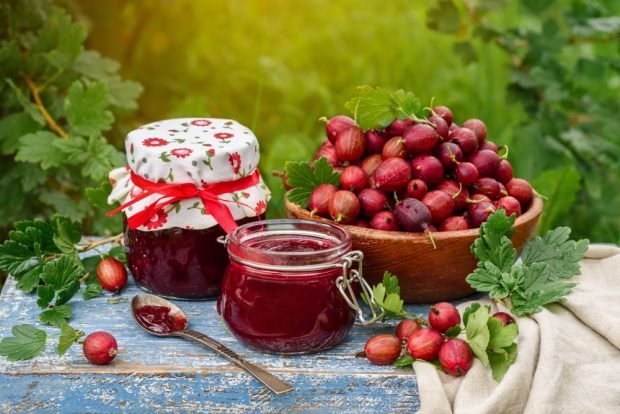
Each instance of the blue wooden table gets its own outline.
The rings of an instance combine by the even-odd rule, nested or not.
[[[197,344],[177,338],[160,338],[148,335],[135,325],[129,313],[129,299],[141,291],[131,281],[120,295],[107,294],[85,302],[78,294],[71,302],[74,313],[70,323],[73,327],[90,333],[101,329],[112,333],[118,341],[120,354],[109,366],[96,366],[87,362],[79,345],[74,345],[62,358],[56,355],[57,337],[49,336],[45,351],[30,361],[10,362],[0,356],[0,411],[4,413],[19,412],[133,412],[137,413],[160,412],[337,412],[342,413],[413,412],[420,408],[416,378],[412,369],[371,365],[365,358],[355,358],[368,338],[379,333],[393,332],[394,322],[381,323],[370,327],[356,325],[343,343],[328,351],[312,355],[284,356],[265,354],[244,346],[231,335],[217,314],[214,301],[175,301],[187,313],[192,328],[210,335],[252,362],[258,363],[294,386],[295,391],[281,395],[274,395],[253,378],[229,362]],[[37,321],[39,311],[35,297],[16,290],[14,281],[9,278],[0,295],[0,337],[8,336],[14,324],[29,323],[44,329],[50,334],[58,332],[56,328],[42,327]],[[409,306],[408,311],[427,314],[427,306]]]

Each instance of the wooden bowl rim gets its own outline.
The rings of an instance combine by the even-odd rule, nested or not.
[[[318,216],[312,216],[309,211],[294,203],[288,200],[286,193],[284,197],[285,208],[291,212],[296,216],[301,218],[330,223],[339,225],[351,234],[362,235],[379,240],[409,240],[407,241],[416,240],[428,242],[428,236],[424,233],[378,230],[349,225],[341,224],[335,222]],[[542,213],[543,207],[543,202],[542,198],[535,196],[529,209],[516,219],[514,226],[519,227],[536,219]],[[433,237],[436,241],[457,238],[474,238],[479,236],[479,228],[454,231],[433,232]]]

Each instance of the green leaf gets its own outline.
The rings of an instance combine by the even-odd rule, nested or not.
[[[0,355],[6,356],[9,361],[17,361],[31,358],[37,355],[44,349],[47,337],[45,331],[38,329],[31,325],[27,324],[13,326],[12,331],[13,337],[9,337],[3,338],[0,342]]]
[[[81,170],[82,175],[90,177],[98,181],[107,176],[108,172],[115,167],[119,166],[125,162],[125,157],[102,137],[98,136],[92,136],[89,138],[87,151],[88,157],[88,161],[83,166]]]
[[[400,367],[407,367],[412,365],[415,360],[411,355],[407,354],[400,356],[396,361],[393,362],[393,366]]]
[[[476,290],[480,292],[488,292],[495,291],[501,278],[502,273],[492,262],[480,262],[479,267],[475,269],[473,273],[469,274],[466,278],[467,283]]]
[[[463,323],[466,327],[468,321],[469,315],[470,315],[475,312],[479,309],[481,305],[478,303],[472,303],[471,305],[467,307],[463,313]]]
[[[40,283],[40,276],[43,269],[43,265],[39,264],[34,266],[21,275],[19,277],[17,282],[16,287],[21,290],[28,293],[32,292]]]
[[[25,95],[20,88],[16,86],[14,82],[10,79],[6,78],[5,80],[11,89],[19,103],[28,115],[37,123],[41,126],[45,126],[46,122],[43,116],[39,110],[36,105],[31,102],[27,95]]]
[[[84,200],[77,201],[73,199],[65,193],[54,189],[48,189],[42,191],[39,195],[39,201],[53,208],[55,212],[61,215],[69,217],[76,220],[80,220],[86,216],[88,212],[87,209],[87,202]]]
[[[40,313],[39,318],[42,323],[51,325],[59,327],[66,322],[66,320],[71,318],[73,315],[70,305],[61,305],[44,311]]]
[[[495,265],[501,272],[508,272],[516,260],[517,253],[509,238],[513,235],[514,216],[507,217],[504,209],[501,209],[490,215],[485,223],[483,223],[480,229],[480,237],[475,240],[471,247],[472,252],[480,262],[484,262],[488,261]]]
[[[86,37],[86,32],[84,28],[81,24],[73,22],[70,15],[60,8],[54,7],[48,16],[46,17],[45,22],[37,34],[37,41],[34,47],[34,51],[44,53],[46,59],[51,65],[61,69],[67,69],[71,67],[82,50],[82,45]]]
[[[505,348],[491,350],[487,351],[488,359],[492,370],[492,374],[494,379],[499,382],[503,377],[507,371],[510,365],[515,361],[517,354],[517,345],[518,344],[514,343],[509,346]]]
[[[564,278],[568,278],[580,274],[580,261],[587,250],[590,242],[587,240],[574,241],[569,239],[571,231],[569,227],[559,227],[548,232],[542,237],[538,236],[526,244],[521,255],[521,258],[524,265],[530,265],[534,263],[542,263],[547,264],[550,268],[551,277],[555,279]]]
[[[21,161],[40,164],[42,169],[47,169],[61,165],[66,161],[64,153],[55,147],[52,143],[59,137],[53,133],[48,131],[40,131],[38,132],[29,134],[22,136],[19,140],[19,146],[15,158],[16,161]]]
[[[94,281],[94,282],[87,284],[85,289],[84,290],[82,295],[85,300],[93,299],[94,298],[100,296],[103,291],[103,289],[99,281]]]
[[[460,17],[459,12],[452,0],[438,0],[435,5],[435,6],[428,9],[426,15],[426,25],[431,29],[445,33],[456,33],[460,27]]]
[[[22,244],[17,242],[14,240],[7,240],[0,247],[0,270],[5,272],[14,274],[24,272],[31,264],[31,260],[34,254],[32,250]]]
[[[400,291],[399,282],[397,276],[394,275],[387,271],[385,271],[383,275],[383,285],[385,288],[387,294],[389,294],[393,293],[399,295],[400,295]]]
[[[39,285],[37,288],[37,293],[38,297],[37,302],[38,306],[43,309],[46,309],[55,297],[55,290],[53,286],[43,285]]]
[[[86,283],[90,283],[96,279],[96,268],[99,263],[104,257],[100,255],[96,255],[85,258],[81,261],[83,269],[85,273],[89,273],[89,277],[86,281]]]
[[[99,209],[106,211],[113,208],[108,204],[107,199],[112,190],[111,184],[107,181],[103,181],[99,187],[91,188],[87,188],[85,191],[85,195],[92,205]]]
[[[46,285],[40,286],[39,291],[44,287],[43,294],[39,293],[42,304],[47,300],[47,305],[51,302],[54,296],[50,297],[49,288],[54,292],[56,297],[55,306],[61,305],[69,301],[79,289],[80,285],[79,279],[81,278],[82,274],[80,267],[67,255],[63,255],[59,259],[45,264],[41,278]]]
[[[124,247],[122,246],[116,246],[112,248],[111,248],[106,255],[106,256],[115,258],[121,262],[126,264],[127,260],[126,255],[126,251]]]
[[[462,327],[459,325],[455,325],[457,326],[454,326],[445,331],[445,336],[449,338],[454,338],[458,336],[461,332],[462,331]]]
[[[71,346],[79,341],[80,337],[84,335],[83,331],[73,329],[71,326],[64,322],[61,326],[61,336],[60,334],[57,350],[58,355],[60,356],[64,355]]]
[[[99,52],[90,50],[85,50],[78,56],[73,65],[73,69],[80,74],[94,80],[104,80],[118,71],[121,66],[115,60],[102,56]]]
[[[299,205],[304,208],[308,208],[308,200],[314,188],[320,184],[327,183],[339,186],[339,175],[333,171],[332,167],[323,156],[313,164],[313,168],[306,162],[287,162],[285,166],[287,179],[290,185],[295,187],[287,193],[288,199],[292,202]]]
[[[467,341],[476,357],[482,362],[484,366],[489,366],[489,360],[486,352],[490,338],[490,333],[487,324],[489,317],[489,310],[487,306],[482,306],[475,311],[470,313],[465,326]]]
[[[552,5],[555,1],[556,0],[522,0],[523,5],[532,13],[539,13],[543,11]]]
[[[544,171],[531,183],[540,193],[545,195],[548,199],[545,203],[545,210],[538,227],[538,232],[541,233],[548,231],[555,222],[566,215],[574,203],[577,195],[580,189],[580,182],[581,178],[578,172],[572,167],[566,167],[558,169]]]
[[[76,250],[76,244],[81,240],[82,232],[82,227],[79,221],[74,221],[67,217],[55,215],[51,218],[51,223],[54,228],[55,232],[53,239],[54,242],[61,252],[68,254],[73,254]]]
[[[361,94],[345,103],[345,106],[353,116],[360,127],[364,130],[369,130],[375,128],[385,128],[397,118],[411,118],[422,117],[420,100],[412,92],[406,92],[402,90],[392,91],[382,88],[377,88],[369,86],[364,86],[357,89]]]
[[[92,83],[86,86],[80,81],[74,81],[71,85],[64,102],[64,107],[67,117],[69,123],[73,132],[87,136],[96,135],[110,128],[114,119],[112,113],[107,109],[109,105],[109,95],[105,83],[98,81]]]
[[[516,323],[512,323],[505,326],[503,324],[498,318],[490,317],[487,321],[490,337],[488,345],[489,349],[505,348],[512,345],[518,334],[518,327]]]
[[[40,129],[40,125],[32,119],[32,118],[27,112],[18,112],[16,113],[4,115],[0,120],[0,150],[4,155],[13,154],[19,147],[19,137],[33,133]]]
[[[128,110],[135,110],[138,106],[138,99],[142,93],[144,88],[137,82],[129,80],[122,80],[119,75],[111,77],[108,81],[108,86],[111,104],[116,107]]]

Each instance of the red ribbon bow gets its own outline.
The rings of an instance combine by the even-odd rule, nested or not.
[[[131,181],[138,187],[143,190],[141,194],[106,214],[110,216],[114,215],[145,198],[155,194],[162,195],[156,201],[148,205],[141,211],[127,218],[127,223],[130,229],[136,229],[145,223],[158,213],[161,209],[180,200],[199,197],[207,210],[227,234],[233,231],[237,226],[230,210],[224,203],[235,202],[231,200],[222,200],[216,196],[243,190],[258,184],[261,177],[257,169],[252,175],[233,181],[215,183],[199,188],[193,183],[172,184],[151,182],[139,176],[131,170]]]

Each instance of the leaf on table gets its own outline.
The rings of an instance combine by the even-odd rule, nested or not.
[[[67,254],[72,254],[77,250],[76,245],[81,239],[83,230],[80,221],[74,221],[67,217],[56,215],[50,220],[55,232],[53,239],[54,242],[60,251]]]
[[[53,286],[45,285],[39,285],[37,288],[37,297],[38,295],[37,303],[40,308],[46,309],[53,300],[55,296],[55,290]]]
[[[43,268],[43,264],[39,264],[32,267],[22,274],[18,276],[13,275],[17,280],[16,287],[21,290],[27,293],[31,292],[39,285],[40,281],[40,276],[42,272]]]
[[[48,309],[40,313],[39,318],[42,323],[51,325],[59,327],[69,319],[73,316],[73,314],[70,306],[65,304]]]
[[[67,351],[73,344],[78,342],[79,340],[84,334],[82,331],[73,329],[69,324],[65,323],[61,325],[61,336],[60,334],[57,350],[58,355],[60,356],[64,355]]]
[[[543,233],[549,230],[556,220],[566,215],[574,203],[577,195],[580,189],[580,183],[581,177],[575,168],[569,166],[564,168],[549,170],[542,172],[532,183],[533,187],[540,193],[545,195],[547,198],[544,209],[544,213],[541,218],[538,228],[538,233]]]
[[[387,294],[394,293],[398,295],[400,295],[400,289],[399,282],[397,276],[394,275],[387,271],[385,271],[383,277],[383,285],[385,288]]]
[[[75,80],[70,87],[64,101],[64,107],[68,121],[72,131],[78,134],[89,136],[94,136],[110,128],[114,120],[112,113],[107,109],[109,105],[109,94],[105,83],[101,81],[92,82],[85,86],[81,81]]]
[[[12,331],[13,337],[5,337],[0,342],[0,355],[6,356],[11,361],[17,361],[31,358],[37,355],[44,349],[47,337],[46,332],[28,324],[14,325]]]
[[[473,312],[469,313],[465,327],[466,333],[467,341],[475,356],[482,362],[484,366],[489,366],[489,359],[486,353],[490,338],[490,334],[487,322],[489,318],[489,308],[486,306],[482,306]]]
[[[468,306],[463,313],[463,323],[466,327],[468,321],[469,315],[470,315],[475,312],[481,307],[480,303],[475,302]]]
[[[92,282],[87,284],[85,289],[84,290],[82,295],[85,300],[87,300],[95,298],[101,295],[103,291],[103,289],[99,281],[96,280]]]
[[[504,348],[489,350],[487,354],[491,369],[493,378],[499,382],[503,377],[512,363],[514,362],[517,356],[517,343],[513,343],[509,346]]]
[[[31,259],[33,258],[34,252],[27,247],[13,240],[6,240],[0,247],[0,270],[8,273],[15,274],[22,273],[27,270],[31,263]]]
[[[288,162],[285,164],[286,176],[289,184],[295,188],[288,191],[287,196],[290,201],[304,208],[308,208],[308,200],[314,188],[320,184],[328,183],[339,186],[339,174],[333,171],[332,167],[323,156],[314,162],[313,167],[307,162]]]
[[[415,360],[411,355],[407,354],[400,356],[396,361],[393,362],[393,366],[400,367],[407,367],[412,365]]]
[[[563,279],[554,281],[550,266],[543,263],[535,263],[529,266],[523,265],[517,267],[523,274],[523,280],[520,289],[516,290],[511,297],[512,312],[519,316],[539,312],[542,308],[542,306],[559,301],[569,293],[576,284]]]
[[[508,347],[512,345],[518,334],[518,325],[515,323],[511,323],[505,326],[503,324],[498,318],[490,317],[487,322],[490,337],[489,338],[488,348],[493,349]]]
[[[39,298],[38,303],[40,307],[45,307],[53,301],[56,306],[62,305],[70,300],[80,288],[80,279],[82,275],[82,270],[69,255],[63,255],[57,260],[46,263],[44,267],[41,275],[44,285],[39,287],[37,291]]]
[[[577,241],[569,240],[571,230],[567,227],[559,227],[545,233],[542,237],[538,236],[526,244],[521,255],[521,258],[524,265],[530,265],[534,263],[544,263],[550,267],[550,278],[555,279],[568,278],[580,274],[580,261],[587,250],[590,242],[586,239]]]

